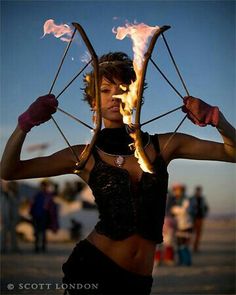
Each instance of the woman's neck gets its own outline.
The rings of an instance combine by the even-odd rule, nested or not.
[[[115,128],[113,124],[112,127],[102,129],[98,137],[96,142],[96,146],[105,152],[112,154],[123,155],[128,155],[133,154],[133,151],[131,150],[129,145],[133,143],[133,140],[128,133],[124,124],[122,125],[118,125],[120,126]]]
[[[124,121],[111,121],[104,119],[103,121],[105,129],[106,128],[121,128],[125,126],[126,125],[122,122]]]

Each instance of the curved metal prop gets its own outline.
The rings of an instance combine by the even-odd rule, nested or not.
[[[92,130],[94,134],[89,145],[88,143],[79,157],[69,142],[59,126],[53,116],[52,119],[53,121],[66,143],[69,147],[76,161],[74,173],[78,174],[85,166],[90,156],[95,143],[99,132],[101,128],[101,105],[100,101],[99,78],[99,71],[98,58],[96,53],[85,32],[81,26],[77,23],[71,23],[75,28],[71,39],[66,48],[54,79],[51,86],[49,93],[51,93],[57,79],[63,63],[65,59],[67,53],[73,40],[76,30],[80,34],[91,56],[91,59],[83,68],[67,85],[60,93],[56,98],[58,99],[61,94],[69,87],[88,65],[92,62],[94,70],[95,86],[95,99],[97,108],[96,115],[95,127]],[[91,128],[90,126],[61,109],[59,107],[58,110],[86,126],[86,127]]]
[[[100,97],[99,80],[100,82],[99,75],[99,69],[98,58],[96,53],[85,32],[81,26],[77,23],[72,23],[75,28],[77,29],[86,45],[91,55],[93,62],[94,71],[95,85],[95,90],[96,112],[96,119],[95,126],[94,131],[93,129],[94,134],[90,143],[85,148],[80,157],[79,162],[76,163],[76,168],[74,171],[76,174],[80,172],[85,166],[91,154],[99,132],[101,129],[101,101]]]
[[[187,94],[189,97],[189,93],[182,77],[172,54],[164,34],[164,32],[172,27],[166,25],[159,28],[152,37],[147,51],[144,56],[143,68],[142,69],[140,81],[138,88],[135,118],[135,124],[128,129],[135,141],[134,143],[136,151],[145,163],[148,172],[153,173],[154,171],[153,166],[148,157],[143,147],[141,126],[163,117],[182,108],[182,106],[178,107],[141,124],[140,120],[145,78],[149,59],[162,76],[182,100],[184,98],[164,74],[156,64],[151,57],[154,48],[158,38],[162,36],[167,49],[178,75]],[[95,51],[82,27],[77,23],[72,23],[75,29],[71,39],[66,49],[51,87],[49,92],[51,92],[60,71],[66,55],[70,46],[76,31],[78,31],[87,47],[91,55],[91,59],[87,64],[67,85],[60,93],[57,98],[64,92],[81,73],[91,62],[93,62],[95,83],[96,116],[95,128],[93,129],[94,135],[89,145],[88,143],[79,158],[77,155],[53,117],[52,118],[54,122],[76,159],[76,168],[73,173],[78,174],[84,168],[91,154],[99,132],[101,129],[102,120],[101,113],[101,104],[99,84],[100,79],[99,76],[99,69],[98,58]],[[187,117],[186,114],[167,141],[161,152],[163,152],[178,130]],[[78,122],[91,129],[90,126],[62,109],[58,108],[58,110],[67,115]]]

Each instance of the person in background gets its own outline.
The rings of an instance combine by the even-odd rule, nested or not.
[[[49,228],[56,232],[58,229],[58,222],[57,209],[56,205],[53,200],[53,194],[51,191],[50,181],[44,180],[40,184],[40,190],[34,197],[31,207],[30,212],[32,219],[34,229],[35,241],[35,247],[34,249],[36,253],[41,252],[45,252],[47,244],[46,237],[46,232],[47,228]]]
[[[4,253],[9,251],[16,252],[20,252],[18,245],[16,229],[16,226],[19,220],[19,215],[18,211],[19,207],[19,202],[18,183],[15,181],[7,181],[1,180],[1,195],[0,199],[1,205],[1,252]]]
[[[193,226],[194,236],[193,245],[193,249],[194,253],[199,251],[199,247],[202,231],[204,220],[209,210],[206,200],[202,193],[203,190],[201,186],[197,186],[195,189],[194,194],[190,199],[190,212],[193,219]]]
[[[193,225],[191,217],[189,211],[190,204],[189,200],[186,196],[186,189],[185,185],[181,184],[174,184],[172,188],[172,195],[175,199],[172,199],[171,213],[175,216],[177,227],[176,231],[177,249],[179,262],[177,264],[182,265],[190,266],[192,263],[191,253],[189,247],[192,230]]]
[[[171,212],[171,207],[173,206],[174,198],[170,193],[168,193],[167,200],[166,211],[166,215],[164,220],[163,233],[164,238],[163,239],[163,244],[157,246],[157,251],[156,249],[154,264],[154,268],[158,265],[162,264],[166,265],[171,266],[175,264],[175,249],[174,251],[175,243],[175,236],[176,224],[175,219]]]
[[[66,181],[63,188],[62,193],[63,194],[61,194],[64,199],[70,202],[70,201],[74,201],[75,200],[77,191],[73,183],[69,181]]]
[[[73,218],[69,221],[71,222],[70,233],[70,237],[72,241],[76,241],[76,242],[80,240],[81,239],[82,231],[82,223],[77,220],[74,218]]]

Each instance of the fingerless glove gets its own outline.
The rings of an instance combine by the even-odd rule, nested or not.
[[[218,107],[209,105],[200,99],[191,97],[185,97],[184,100],[184,104],[183,109],[182,107],[183,112],[187,113],[188,118],[195,124],[204,127],[208,125],[211,125],[215,127],[218,126],[219,120],[219,116],[220,112]]]
[[[56,109],[58,105],[58,102],[54,95],[50,94],[50,95],[43,96],[38,98],[35,102],[33,102],[30,106],[24,113],[19,116],[18,121],[19,127],[26,133],[30,131],[32,127],[37,126],[49,120],[50,119],[52,114],[56,112]]]

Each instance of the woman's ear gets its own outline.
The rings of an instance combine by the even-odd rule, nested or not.
[[[92,108],[91,109],[93,113],[92,118],[93,124],[96,124],[96,113],[97,109],[95,100],[93,100],[92,104]]]
[[[91,109],[92,111],[96,111],[97,110],[96,103],[95,99],[93,99]]]

